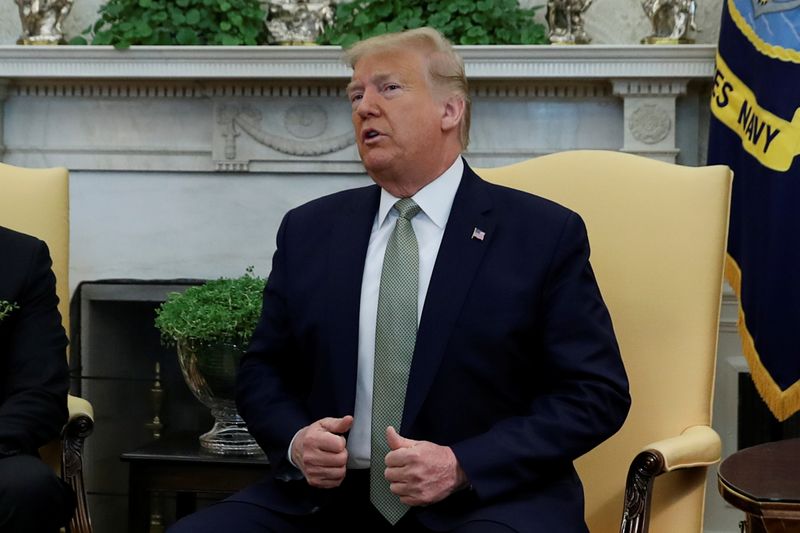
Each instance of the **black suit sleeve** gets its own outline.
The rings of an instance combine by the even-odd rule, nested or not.
[[[0,456],[36,452],[37,448],[56,438],[67,419],[68,368],[66,358],[67,337],[61,324],[61,317],[57,308],[58,300],[55,289],[56,280],[51,268],[52,264],[46,244],[38,240],[35,247],[19,247],[12,253],[18,257],[6,257],[2,260],[12,263],[21,272],[11,272],[9,277],[19,281],[1,299],[9,299],[18,306],[0,325],[0,399]]]
[[[286,236],[292,212],[285,216],[278,231],[276,252],[273,258],[273,266],[264,291],[262,312],[247,353],[243,358],[237,374],[236,401],[239,412],[246,422],[250,432],[267,455],[272,466],[274,476],[286,480],[303,478],[301,472],[289,463],[287,455],[291,440],[297,431],[312,422],[302,400],[307,393],[305,385],[300,382],[306,375],[298,365],[298,349],[293,334],[287,300],[288,270],[285,263],[287,242]]]

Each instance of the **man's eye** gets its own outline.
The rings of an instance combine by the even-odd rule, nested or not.
[[[363,96],[359,93],[355,93],[357,94],[352,94],[350,98],[351,102],[355,102],[359,101],[362,97]]]
[[[391,83],[384,86],[384,90],[388,91],[400,89],[400,85],[395,83]]]

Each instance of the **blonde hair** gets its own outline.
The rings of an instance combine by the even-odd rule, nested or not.
[[[429,26],[400,32],[383,34],[358,42],[345,51],[345,61],[353,68],[363,58],[373,54],[404,49],[411,47],[425,53],[428,59],[428,74],[434,87],[441,88],[460,97],[464,103],[464,113],[461,121],[459,133],[462,150],[466,150],[469,143],[469,135],[471,116],[471,105],[468,84],[465,74],[463,60],[454,50],[451,43],[436,29]]]

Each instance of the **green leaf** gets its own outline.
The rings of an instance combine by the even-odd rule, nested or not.
[[[170,45],[175,44],[172,34],[164,30],[157,30],[152,38],[153,44],[158,45]]]
[[[241,44],[241,40],[237,37],[232,35],[224,34],[222,36],[221,44],[225,46],[235,46]]]
[[[93,45],[107,45],[112,44],[112,37],[111,33],[107,31],[103,31],[96,34],[93,39],[92,42]]]
[[[183,25],[186,21],[186,16],[182,13],[178,11],[173,11],[171,14],[171,21],[173,25],[178,26]]]
[[[356,16],[353,22],[355,26],[366,26],[371,25],[371,19],[363,12],[359,12]]]
[[[398,32],[404,29],[403,24],[396,20],[393,20],[387,24],[387,31],[392,33],[397,32]]]
[[[146,21],[143,20],[136,24],[136,32],[140,37],[145,38],[149,37],[153,34],[153,30]]]
[[[123,10],[124,5],[116,4],[110,2],[105,8],[105,12],[109,17],[114,18],[119,17]]]
[[[392,4],[385,2],[384,3],[378,2],[372,2],[375,7],[375,15],[379,17],[384,18],[390,16],[392,12]]]
[[[343,48],[348,48],[354,44],[359,40],[359,36],[352,34],[347,34],[342,36],[343,37],[340,44]]]
[[[199,22],[201,18],[200,12],[196,9],[192,9],[186,14],[185,19],[186,24],[193,26]]]
[[[152,0],[139,0],[138,3],[139,6],[144,8],[148,8],[149,7],[152,5]]]
[[[230,31],[232,27],[231,23],[227,21],[222,21],[220,24],[220,29],[226,32]]]
[[[175,0],[175,4],[180,7],[188,7],[190,3],[190,1],[188,0]]]
[[[79,36],[76,36],[71,39],[68,43],[70,45],[88,45],[88,41],[83,37]]]
[[[199,40],[197,34],[192,30],[188,28],[181,28],[176,35],[176,40],[178,44],[183,45],[194,45],[198,44]]]

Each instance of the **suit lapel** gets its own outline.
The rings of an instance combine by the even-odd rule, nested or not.
[[[410,374],[401,430],[406,431],[411,427],[421,407],[433,381],[455,324],[479,265],[492,239],[495,219],[491,212],[491,203],[485,183],[466,165],[451,211],[436,260],[422,314]],[[485,233],[482,239],[472,237],[475,228]]]
[[[364,264],[372,226],[378,207],[380,189],[376,186],[357,190],[352,199],[342,210],[340,215],[333,223],[329,248],[329,287],[327,304],[331,329],[327,337],[332,343],[330,350],[331,358],[328,362],[334,386],[334,411],[340,416],[353,413],[355,398],[358,355],[358,335],[361,288]]]

